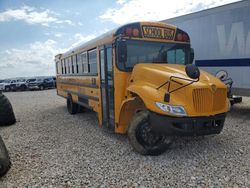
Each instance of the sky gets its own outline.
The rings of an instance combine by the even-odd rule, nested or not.
[[[36,76],[55,75],[55,71],[54,56],[59,53],[63,53],[71,48],[88,41],[102,34],[123,24],[136,21],[158,21],[222,5],[238,1],[239,0],[171,0],[83,0],[72,0],[68,1],[56,0],[0,0],[0,79],[19,77],[27,77]]]

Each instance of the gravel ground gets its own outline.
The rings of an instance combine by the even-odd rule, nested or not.
[[[134,152],[129,144],[126,136],[109,133],[99,128],[96,116],[93,112],[88,112],[71,116],[67,112],[65,99],[56,96],[55,89],[45,91],[23,92],[5,93],[12,103],[18,122],[12,126],[0,128],[0,132],[9,150],[12,163],[12,167],[8,174],[0,180],[0,187],[250,187],[250,98],[244,98],[243,104],[235,105],[228,115],[223,132],[219,135],[194,138],[178,138],[169,151],[159,156],[142,156]]]

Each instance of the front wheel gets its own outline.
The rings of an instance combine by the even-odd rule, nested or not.
[[[150,124],[149,117],[149,112],[147,111],[143,111],[136,113],[130,124],[128,131],[128,136],[130,143],[134,149],[134,150],[143,155],[159,155],[163,153],[168,149],[172,142],[172,137],[161,135],[158,134],[152,131],[152,128]]]

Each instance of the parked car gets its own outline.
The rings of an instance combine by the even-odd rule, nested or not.
[[[28,79],[27,81],[27,85],[30,90],[33,90],[38,89],[43,90],[49,88],[54,88],[55,86],[55,85],[54,81],[52,77],[46,77],[44,78],[36,78]]]
[[[0,91],[10,91],[11,90],[11,86],[10,85],[15,83],[18,81],[15,79],[6,79],[8,80],[4,80],[1,84],[0,82]]]
[[[17,91],[18,90],[23,91],[27,90],[28,86],[27,85],[27,79],[19,79],[17,80],[16,81],[16,82],[10,84],[11,90],[12,91]]]

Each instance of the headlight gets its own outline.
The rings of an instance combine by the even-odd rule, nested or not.
[[[158,102],[155,103],[157,107],[161,109],[162,111],[170,113],[176,115],[183,116],[187,116],[187,114],[183,106],[177,106],[165,104]]]

